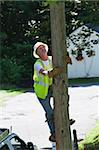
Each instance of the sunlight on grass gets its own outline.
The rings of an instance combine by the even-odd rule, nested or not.
[[[16,91],[4,90],[0,90],[0,99],[8,96],[16,96],[18,94],[22,93],[22,91]]]
[[[95,128],[90,131],[85,138],[79,145],[79,150],[84,150],[84,146],[87,147],[88,150],[95,149],[93,148],[98,147],[99,149],[99,121],[98,121]]]
[[[24,90],[16,90],[12,89],[14,90],[0,90],[0,106],[3,106],[6,100],[11,99],[9,98],[15,96],[24,92]]]

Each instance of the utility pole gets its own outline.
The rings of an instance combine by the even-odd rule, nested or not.
[[[65,57],[67,52],[66,45],[66,39],[65,20],[65,2],[63,1],[56,1],[58,2],[51,3],[50,6],[50,13],[51,27],[51,31],[52,49],[53,67],[64,67],[64,72],[59,75],[53,79],[53,95],[54,101],[55,115],[55,126],[56,144],[56,149],[59,150],[72,150],[71,134],[69,120],[69,112],[68,108],[69,106],[68,85],[67,66],[66,62],[64,58]]]

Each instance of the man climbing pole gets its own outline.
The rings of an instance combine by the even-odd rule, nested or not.
[[[38,58],[34,65],[34,74],[33,78],[34,82],[34,90],[40,103],[42,106],[45,112],[45,114],[50,131],[51,134],[49,138],[50,141],[54,142],[56,141],[55,137],[55,133],[54,116],[54,111],[51,106],[50,101],[50,99],[52,95],[52,78],[56,77],[58,75],[62,73],[60,72],[64,72],[64,68],[60,67],[56,67],[53,69],[52,65],[52,61],[51,57],[48,56],[47,51],[48,53],[48,48],[47,44],[41,42],[37,42],[34,46],[33,53],[34,57],[37,58]],[[76,121],[72,119],[71,118],[70,123],[71,125]],[[69,56],[65,57],[68,58],[68,57]]]

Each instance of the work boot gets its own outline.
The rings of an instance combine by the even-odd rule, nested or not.
[[[49,141],[54,142],[56,142],[55,136],[55,132],[54,134],[51,134],[49,138]]]
[[[70,121],[70,125],[73,125],[75,122],[75,120],[73,119],[68,120]]]

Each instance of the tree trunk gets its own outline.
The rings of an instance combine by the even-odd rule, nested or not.
[[[52,53],[53,63],[53,67],[64,67],[64,72],[59,75],[53,79],[53,93],[55,112],[55,126],[56,144],[56,149],[59,150],[72,150],[71,138],[71,134],[69,122],[69,112],[68,108],[69,106],[68,101],[69,103],[68,88],[68,81],[67,70],[67,66],[66,62],[64,58],[65,57],[67,52],[66,45],[66,39],[65,20],[65,3],[62,1],[61,1],[54,3],[50,4],[50,12],[51,26],[51,30],[52,48]]]

